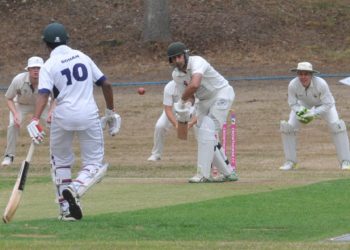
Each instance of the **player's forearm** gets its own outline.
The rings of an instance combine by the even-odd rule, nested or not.
[[[114,103],[113,90],[111,84],[106,80],[102,85],[102,90],[106,104],[107,109],[114,110]]]
[[[320,115],[324,114],[330,110],[334,105],[334,103],[326,103],[324,104],[320,105],[322,106],[315,107],[315,113],[316,115]]]
[[[15,105],[14,101],[11,99],[7,99],[7,105],[10,111],[10,113],[11,111],[13,115],[15,115],[17,111]]]
[[[184,102],[189,101],[193,100],[193,97],[198,88],[192,85],[189,85],[185,90],[181,98]]]
[[[49,94],[45,93],[39,93],[37,97],[36,102],[35,110],[33,118],[40,119],[41,116],[48,102],[48,100]]]
[[[186,88],[182,96],[182,100],[185,101],[187,101],[192,98],[199,87],[201,83],[202,75],[200,74],[194,74],[192,77],[190,82]]]
[[[175,128],[177,123],[177,122],[173,112],[172,106],[164,106],[165,113],[168,119]]]

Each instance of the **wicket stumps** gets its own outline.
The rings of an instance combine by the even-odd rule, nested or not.
[[[237,137],[236,132],[236,116],[234,111],[232,110],[231,109],[229,114],[230,120],[229,118],[230,124],[229,128],[231,131],[230,136],[230,140],[231,144],[230,147],[231,151],[230,156],[230,162],[233,169],[234,170],[236,170],[236,141]],[[228,125],[226,121],[223,125],[222,130],[222,143],[225,154],[227,155],[227,151],[229,142],[228,143],[227,136]]]
[[[227,157],[229,160],[231,164],[232,169],[236,171],[236,164],[237,166],[236,159],[236,142],[237,138],[236,127],[236,116],[233,110],[230,110],[229,115],[229,125],[230,123],[229,129],[231,130],[230,137],[230,143],[231,141],[230,150],[230,157],[231,158]],[[227,135],[228,127],[227,119],[223,125],[222,127],[221,136],[221,143],[226,156],[227,156],[227,151],[229,143],[227,139]],[[212,175],[215,176],[219,173],[216,166],[212,166]]]

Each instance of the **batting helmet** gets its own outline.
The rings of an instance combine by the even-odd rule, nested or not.
[[[179,55],[184,54],[187,61],[188,55],[189,50],[187,49],[186,45],[181,42],[173,42],[168,46],[167,55],[168,55],[169,63],[172,63],[172,57]]]
[[[45,42],[53,44],[66,44],[69,38],[64,26],[62,24],[55,22],[53,23],[52,23],[47,26],[46,27],[43,32],[43,37],[42,37]]]

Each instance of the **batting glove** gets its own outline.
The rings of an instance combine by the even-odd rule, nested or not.
[[[177,121],[185,123],[189,121],[190,121],[192,115],[190,109],[183,109],[185,110],[177,111],[175,113],[177,120]]]
[[[109,132],[111,136],[112,136],[116,135],[119,131],[121,126],[121,119],[120,115],[115,113],[112,119],[110,119],[109,123],[108,121],[109,128]]]
[[[191,102],[187,102],[185,103],[181,98],[178,102],[174,103],[174,108],[176,117],[178,122],[188,122],[191,118],[193,111]]]
[[[174,103],[174,110],[177,112],[181,112],[186,108],[185,103],[181,98],[178,102]]]
[[[110,136],[111,135],[112,136],[116,135],[119,131],[121,126],[121,119],[120,115],[115,113],[113,110],[107,109],[106,108],[105,116],[101,118],[101,124],[103,129],[105,129],[108,124]]]
[[[45,134],[40,124],[39,125],[39,120],[35,118],[33,118],[27,127],[27,130],[30,136],[35,144],[39,144],[43,142],[43,141]]]

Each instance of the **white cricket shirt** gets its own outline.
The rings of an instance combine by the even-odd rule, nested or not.
[[[173,106],[174,103],[178,102],[180,95],[180,94],[175,82],[173,81],[169,81],[164,88],[163,99],[163,104],[167,106]]]
[[[172,76],[175,82],[178,84],[180,93],[183,93],[188,83],[190,82],[192,75],[198,73],[202,75],[202,78],[200,86],[195,93],[195,97],[201,100],[205,100],[209,99],[215,95],[217,91],[229,85],[228,81],[220,74],[203,58],[199,56],[189,56],[189,58],[186,73],[179,71],[176,67],[173,71]]]
[[[334,105],[335,105],[335,101],[333,96],[329,89],[327,82],[323,79],[319,77],[313,76],[310,84],[308,88],[305,88],[300,81],[298,77],[297,77],[290,81],[288,88],[288,103],[292,110],[296,112],[300,110],[302,106],[309,109],[315,106],[315,112],[318,114],[322,114],[326,112]]]
[[[66,45],[62,45],[57,47],[51,52],[50,57],[41,68],[39,76],[39,93],[52,92],[57,104],[53,113],[53,121],[66,130],[83,130],[90,126],[91,122],[98,118],[98,108],[94,99],[93,92],[93,84],[100,85],[105,78],[102,72],[90,58],[80,51],[72,49]]]
[[[6,99],[12,99],[13,101],[22,105],[30,105],[35,106],[36,99],[37,95],[37,89],[34,90],[31,86],[31,84],[29,78],[29,72],[24,72],[15,76],[5,94]]]

